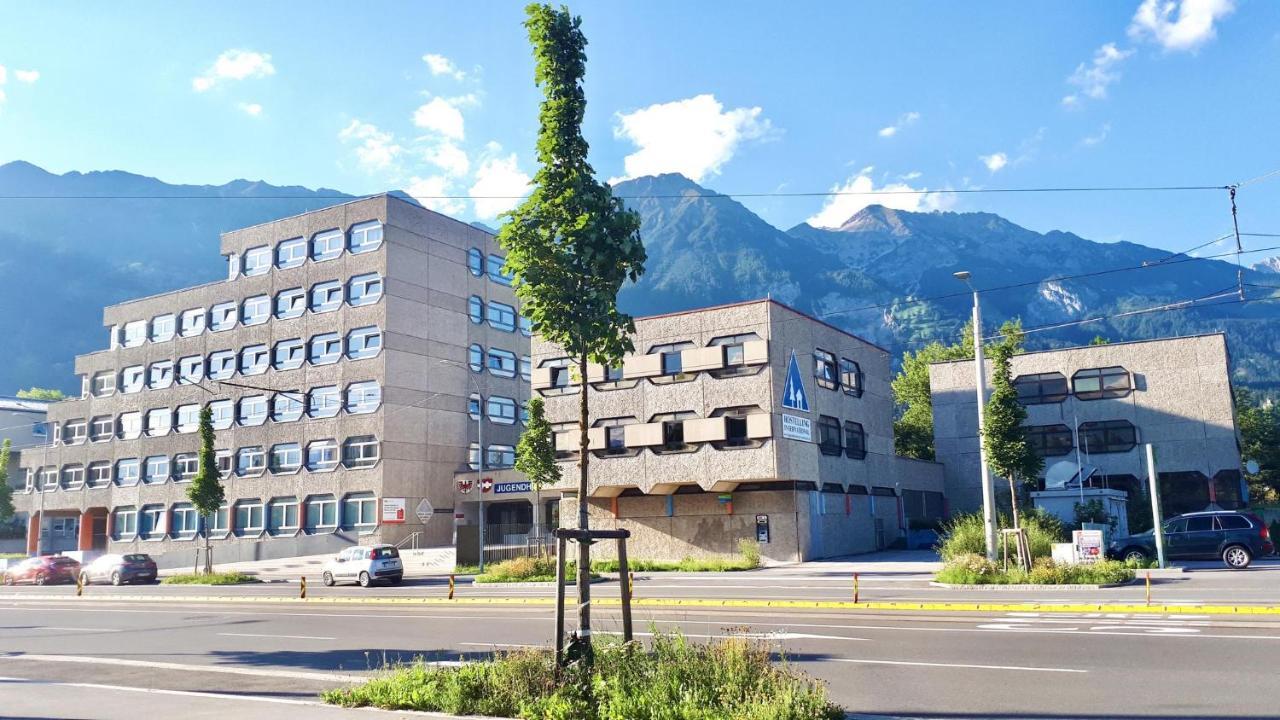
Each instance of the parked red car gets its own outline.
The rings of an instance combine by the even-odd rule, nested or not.
[[[74,583],[80,569],[80,563],[72,558],[63,556],[42,556],[30,558],[4,571],[3,584],[11,585],[28,583],[38,585],[61,583]]]

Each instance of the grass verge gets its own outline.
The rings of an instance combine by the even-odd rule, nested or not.
[[[202,574],[188,573],[166,576],[161,580],[162,584],[193,585],[227,585],[262,582],[257,577],[236,571],[216,572],[210,574]]]
[[[27,553],[18,553],[0,553],[0,560],[24,560],[28,558]]]
[[[654,634],[651,649],[610,639],[597,640],[594,666],[589,672],[576,664],[557,672],[550,650],[524,650],[497,654],[491,659],[453,668],[439,668],[420,663],[402,667],[357,687],[324,692],[324,701],[341,706],[442,712],[460,715],[476,714],[532,720],[680,720],[838,720],[845,712],[827,699],[825,686],[783,663],[773,664],[766,644],[733,636],[704,645],[691,643],[679,635]]]
[[[487,565],[485,574],[475,575],[474,581],[481,584],[496,583],[554,582],[556,578],[555,573],[555,560],[551,557],[522,557]],[[576,562],[566,562],[565,577],[571,584],[576,575]],[[594,572],[594,562],[592,580],[600,576]]]
[[[977,554],[964,554],[953,557],[935,576],[935,581],[950,584],[983,585],[1014,585],[1021,584],[1044,585],[1101,585],[1122,583],[1130,581],[1136,576],[1134,570],[1117,561],[1104,560],[1091,564],[1062,565],[1045,558],[1036,559],[1030,572],[1015,568],[1005,571],[998,565]]]

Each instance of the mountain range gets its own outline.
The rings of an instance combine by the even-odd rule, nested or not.
[[[904,212],[875,205],[864,208],[836,229],[802,224],[784,231],[769,224],[740,203],[673,173],[624,181],[614,187],[640,215],[649,260],[642,280],[621,293],[623,309],[641,315],[770,296],[890,348],[896,354],[932,340],[954,341],[971,308],[969,292],[951,274],[966,269],[983,293],[984,319],[989,327],[1018,316],[1026,328],[1046,328],[1028,335],[1030,348],[1080,344],[1098,336],[1115,341],[1224,330],[1229,334],[1235,380],[1261,387],[1280,385],[1280,302],[1233,302],[1227,294],[1195,308],[1136,314],[1085,325],[1049,326],[1225,293],[1237,287],[1237,267],[1225,261],[1193,258],[1127,242],[1097,243],[1063,231],[1037,233],[990,213]],[[0,337],[8,338],[6,360],[0,367],[0,395],[34,384],[74,391],[73,356],[106,347],[101,318],[104,305],[218,279],[226,272],[218,247],[220,233],[344,201],[354,196],[333,190],[284,187],[242,180],[220,185],[175,185],[122,171],[53,174],[20,160],[0,167],[0,293]],[[1241,271],[1247,284],[1275,286],[1275,259]],[[1248,299],[1270,296],[1272,289],[1246,286]]]

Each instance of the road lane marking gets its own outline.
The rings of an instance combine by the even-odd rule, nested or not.
[[[961,664],[909,661],[874,660],[864,659],[836,658],[828,658],[828,660],[847,663],[923,667],[929,667],[1015,671],[1070,673],[1089,673],[1087,669],[1033,667],[993,665]]]
[[[543,649],[548,647],[548,645],[507,643],[495,641],[490,643],[472,642],[465,642],[459,643],[460,646],[469,647],[502,648],[533,649]]]
[[[756,640],[825,639],[870,642],[871,639],[856,637],[780,632],[743,633],[725,634],[696,634],[680,632],[680,636],[685,638],[704,639],[724,639],[728,637],[741,637]],[[596,630],[594,634],[620,636],[624,633],[614,631],[602,631]],[[638,637],[655,637],[654,633],[638,632],[632,635]]]
[[[194,672],[208,672],[228,674],[271,677],[322,682],[366,682],[370,677],[355,674],[281,670],[255,667],[242,667],[192,664],[103,657],[14,653],[0,654],[0,660],[26,661],[121,666]]]
[[[132,692],[140,693],[229,700],[240,700],[295,705],[336,707],[315,701],[248,695],[242,695],[196,691],[175,690],[89,683],[56,681],[11,677],[0,677],[0,682],[10,682],[31,685],[43,685],[101,690]]]
[[[46,626],[39,626],[33,629],[57,631],[69,631],[92,632],[123,632],[123,629],[102,628],[68,627]]]
[[[271,634],[235,633],[216,633],[220,636],[262,638],[285,639],[318,640],[324,641],[336,640],[336,637],[318,636],[285,635]]]

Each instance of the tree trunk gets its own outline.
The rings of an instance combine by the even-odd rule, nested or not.
[[[580,442],[578,502],[578,528],[584,530],[589,529],[588,497],[589,420],[587,372],[588,357],[584,352],[578,360],[581,389],[580,406]],[[579,637],[583,645],[584,659],[589,667],[592,662],[590,612],[590,541],[579,541],[577,573],[577,587],[579,607]]]
[[[208,575],[212,574],[213,570],[211,543],[210,519],[206,517],[205,538],[205,551],[204,574]]]
[[[1020,520],[1019,516],[1017,492],[1014,479],[1011,475],[1008,479],[1011,494],[1011,506],[1013,529],[1020,529]]]

